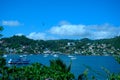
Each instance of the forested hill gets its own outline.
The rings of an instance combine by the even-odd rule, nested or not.
[[[61,53],[70,54],[74,53],[84,55],[120,55],[120,36],[114,38],[108,39],[92,40],[91,40],[87,38],[86,38],[79,40],[71,40],[67,39],[59,40],[36,40],[28,39],[27,37],[23,36],[15,36],[8,38],[4,38],[0,39],[0,51],[2,51],[2,53],[33,53],[37,54],[42,53]]]

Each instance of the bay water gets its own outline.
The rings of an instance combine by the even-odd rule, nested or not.
[[[105,71],[102,69],[104,68],[110,71],[110,73],[119,73],[120,71],[120,64],[113,58],[115,57],[109,56],[89,56],[73,55],[57,54],[36,54],[38,55],[30,54],[29,55],[21,54],[23,55],[27,56],[25,57],[30,60],[30,64],[35,63],[35,62],[42,63],[44,65],[49,66],[49,62],[50,60],[60,58],[62,60],[63,60],[64,63],[68,65],[69,65],[71,61],[72,63],[71,68],[71,72],[74,74],[76,79],[78,79],[76,78],[86,70],[88,70],[88,78],[92,78],[90,77],[94,76],[99,80],[103,80],[107,79],[107,75]],[[7,57],[5,57],[7,62],[10,60],[8,59],[15,58],[17,59],[20,56],[22,55],[16,54],[7,54]],[[15,65],[18,66],[27,66],[23,64],[21,65]],[[13,66],[14,65],[6,64],[9,66]]]

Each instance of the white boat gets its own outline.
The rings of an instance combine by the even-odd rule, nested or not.
[[[26,57],[22,57],[20,56],[19,58],[15,59],[9,59],[8,64],[29,64],[30,60],[27,60]]]
[[[5,53],[3,56],[4,58],[8,56],[6,55]]]
[[[23,57],[23,55],[18,56],[21,57]]]
[[[53,57],[58,57],[58,55],[56,54],[54,54]]]
[[[75,56],[69,55],[67,56],[71,58]]]
[[[75,57],[71,57],[71,61],[72,60],[78,59]]]

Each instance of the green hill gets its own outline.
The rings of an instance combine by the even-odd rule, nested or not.
[[[120,55],[120,36],[118,36],[114,38],[107,39],[91,40],[87,38],[86,38],[79,40],[71,40],[67,39],[55,40],[36,40],[30,39],[24,36],[13,36],[9,38],[4,38],[0,39],[0,49],[5,53],[36,53],[34,54],[43,53],[59,53],[72,54],[77,53],[75,54],[86,55]]]

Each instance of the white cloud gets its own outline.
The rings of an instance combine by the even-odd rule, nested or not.
[[[62,25],[60,26],[55,26],[50,29],[50,32],[53,34],[57,34],[63,36],[63,35],[66,36],[64,35],[70,36],[74,36],[83,35],[87,34],[85,33],[86,31],[84,28],[86,27],[83,25]]]
[[[28,38],[36,40],[52,40],[57,39],[55,37],[51,36],[46,33],[37,32],[39,33],[35,32],[32,32],[28,35],[27,36]]]
[[[14,35],[19,36],[25,35],[21,33],[19,33]]]
[[[27,37],[31,39],[38,40],[43,39],[41,40],[45,40],[46,36],[45,38],[46,34],[44,33],[39,33],[41,32],[37,33],[38,32],[34,32],[30,33]]]
[[[3,20],[2,23],[2,25],[7,26],[13,26],[11,27],[18,26],[23,25],[23,24],[16,20],[15,21],[13,20],[8,20],[10,21]]]
[[[62,25],[50,27],[52,28],[50,29],[46,32],[46,31],[42,33],[43,32],[32,32],[26,36],[28,37],[28,38],[36,40],[46,40],[61,39],[80,39],[84,38],[97,39],[111,38],[117,36],[119,36],[120,34],[120,26],[115,26],[107,24],[99,25],[84,25],[80,24],[78,25],[66,24],[62,24]],[[19,36],[24,35],[22,34],[15,34]]]
[[[98,25],[80,25],[82,24],[78,25],[67,24],[69,25],[64,24],[66,25],[54,26],[48,31],[52,34],[57,35],[63,36],[66,37],[70,36],[69,37],[73,36],[74,37],[78,37],[78,40],[80,38],[84,38],[97,39],[110,38],[116,36],[118,36],[120,34],[119,30],[120,32],[120,27],[112,26],[108,24]]]

